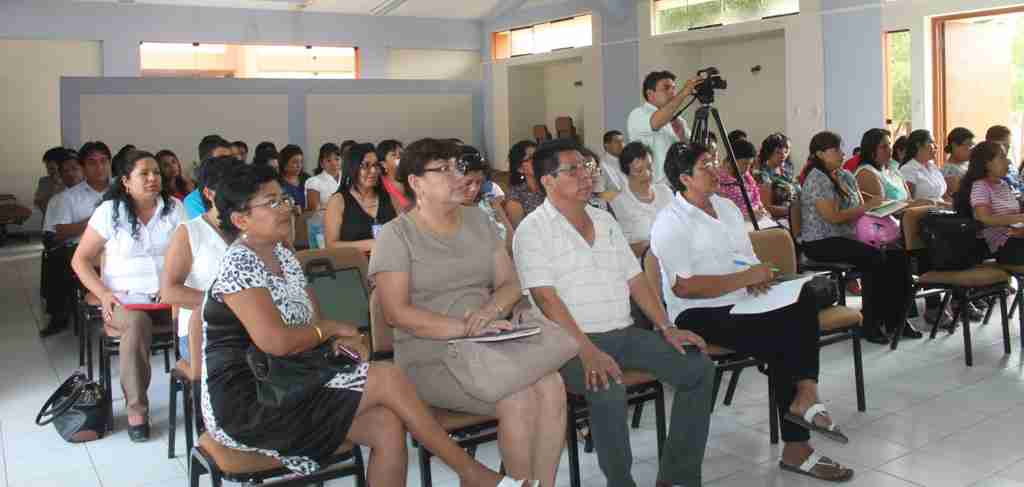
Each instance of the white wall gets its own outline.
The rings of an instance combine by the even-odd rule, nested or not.
[[[44,150],[61,144],[59,93],[59,80],[61,76],[95,76],[101,73],[101,52],[99,42],[19,40],[0,40],[0,130],[4,135],[4,143],[0,144],[0,160],[3,164],[0,174],[0,193],[13,193],[23,205],[31,207],[34,191],[39,177],[46,174],[40,161]],[[34,210],[33,219],[28,222],[25,229],[36,229],[41,225],[40,212]]]
[[[402,49],[392,48],[389,53],[388,60],[389,67],[387,76],[392,79],[432,79],[455,80],[469,80],[478,81],[482,80],[481,53],[477,50]]]
[[[544,66],[522,66],[508,69],[508,111],[509,137],[512,144],[521,140],[533,140],[532,126],[547,123],[547,114],[548,94],[545,88],[545,73]],[[553,132],[554,126],[548,123],[548,128]],[[500,154],[494,157],[500,159]]]
[[[553,136],[557,136],[555,120],[561,116],[571,116],[579,135],[585,136],[584,89],[591,80],[583,78],[583,65],[581,59],[548,64],[543,67],[543,81],[545,96],[545,121]],[[583,82],[583,86],[574,86],[577,81]]]

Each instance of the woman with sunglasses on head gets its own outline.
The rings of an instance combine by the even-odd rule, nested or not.
[[[382,169],[372,144],[356,144],[346,152],[343,162],[343,179],[340,187],[328,202],[324,220],[325,241],[328,248],[352,247],[367,253],[373,252],[375,240],[383,225],[393,219],[397,214],[390,197],[382,183]]]
[[[793,167],[790,160],[791,146],[790,139],[782,133],[775,133],[765,138],[759,150],[756,163],[751,170],[752,175],[759,185],[761,199],[764,206],[775,219],[787,219],[791,202],[795,199],[799,191],[799,187],[793,177]]]
[[[203,311],[204,346],[201,388],[202,416],[211,438],[229,448],[252,451],[275,458],[295,474],[310,474],[324,466],[321,462],[349,441],[372,448],[367,473],[369,485],[393,487],[406,485],[408,459],[406,431],[454,470],[461,484],[480,487],[517,487],[532,484],[504,478],[470,458],[437,423],[401,369],[386,362],[367,362],[367,351],[355,326],[321,318],[319,305],[294,254],[285,246],[291,232],[293,199],[281,188],[276,173],[262,166],[242,166],[231,173],[217,189],[216,202],[222,230],[234,240],[222,259],[216,276],[205,297]],[[282,404],[268,404],[259,399],[257,380],[247,358],[254,349],[272,357],[283,357],[329,346],[338,357],[347,357],[347,362],[321,384],[297,388],[302,397],[287,396]]]
[[[492,403],[469,394],[445,364],[449,339],[497,332],[512,328],[507,318],[522,296],[518,276],[505,246],[482,211],[466,206],[468,161],[460,159],[461,149],[450,141],[423,139],[408,145],[398,176],[415,206],[385,226],[370,261],[369,274],[375,280],[383,311],[395,332],[395,361],[407,375],[425,401],[436,407],[498,418],[498,443],[504,465],[512,477],[539,479],[544,487],[553,487],[561,452],[565,443],[566,393],[558,371],[552,371],[533,384]]]
[[[120,379],[127,406],[130,439],[134,442],[146,441],[150,435],[148,391],[151,377],[150,363],[152,338],[155,330],[162,328],[168,331],[172,329],[170,310],[147,311],[130,309],[126,305],[159,300],[160,282],[166,252],[174,230],[185,218],[183,204],[169,194],[163,186],[159,165],[154,156],[148,152],[129,150],[122,154],[114,170],[114,180],[91,217],[71,262],[72,268],[84,286],[100,300],[106,333],[120,338],[119,351]],[[94,265],[103,254],[102,272],[98,274]]]

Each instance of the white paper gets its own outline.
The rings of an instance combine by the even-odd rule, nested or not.
[[[512,330],[508,330],[493,334],[488,334],[452,339],[448,343],[467,342],[497,342],[522,338],[538,334],[542,331],[540,327],[528,327]]]
[[[124,305],[137,304],[153,304],[154,300],[152,295],[144,294],[122,293],[115,293],[115,296],[120,303]]]
[[[747,298],[741,301],[732,307],[730,314],[738,315],[745,314],[759,314],[789,306],[797,302],[804,284],[817,275],[810,274],[782,282],[776,282],[765,294],[757,295],[748,294]]]
[[[904,201],[885,201],[882,205],[875,209],[866,212],[869,216],[882,217],[887,216],[897,212],[907,207],[907,203]]]

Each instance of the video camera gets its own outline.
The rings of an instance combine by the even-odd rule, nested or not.
[[[719,70],[715,67],[708,67],[697,72],[698,77],[704,80],[695,86],[695,95],[702,104],[709,104],[714,102],[714,90],[723,90],[727,89],[727,81],[719,75]]]

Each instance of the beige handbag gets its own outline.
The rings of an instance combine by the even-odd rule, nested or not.
[[[490,343],[459,341],[448,344],[448,352],[444,359],[445,364],[467,394],[483,401],[493,403],[528,387],[550,373],[556,371],[578,354],[578,345],[574,338],[558,324],[548,319],[538,310],[531,308],[517,312],[511,321],[516,328],[529,327],[541,327],[541,332],[531,336]]]

